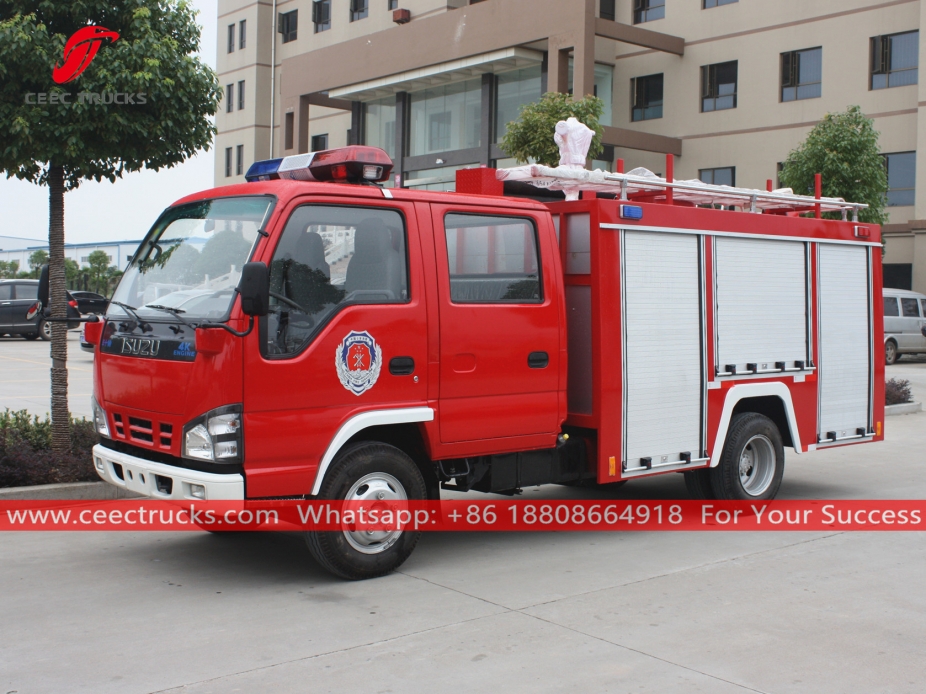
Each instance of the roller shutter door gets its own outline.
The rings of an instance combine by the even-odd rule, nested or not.
[[[831,438],[830,433],[835,432],[837,439],[847,439],[859,436],[858,430],[870,431],[871,354],[870,284],[869,279],[869,249],[865,247],[821,244],[819,248],[819,341],[820,347],[819,372],[820,404],[819,431],[820,441]]]
[[[717,366],[724,372],[726,365],[735,365],[738,372],[747,371],[747,364],[756,364],[756,370],[775,370],[775,362],[785,362],[786,368],[793,368],[795,361],[807,362],[807,297],[806,251],[805,243],[720,237],[716,239]]]
[[[626,231],[624,239],[623,268],[625,363],[625,470],[643,469],[640,458],[650,457],[652,467],[679,462],[681,452],[690,452],[692,459],[700,458],[702,422],[702,329],[701,325],[699,239],[693,235],[667,234]]]

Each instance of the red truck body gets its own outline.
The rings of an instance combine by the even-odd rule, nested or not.
[[[884,406],[880,228],[843,221],[703,208],[650,195],[628,200],[584,194],[581,200],[544,202],[477,192],[502,192],[490,170],[461,174],[455,193],[306,181],[260,181],[209,190],[181,199],[171,209],[223,198],[265,197],[272,203],[247,259],[272,267],[288,222],[305,206],[365,208],[403,220],[407,274],[403,301],[345,304],[313,328],[312,338],[293,354],[268,355],[266,316],[243,338],[222,329],[185,326],[165,313],[140,332],[111,312],[97,339],[93,393],[108,436],[96,450],[102,478],[155,498],[272,498],[320,495],[325,474],[343,451],[359,441],[379,441],[402,450],[419,466],[431,498],[443,487],[510,493],[540,483],[608,483],[668,472],[706,470],[719,465],[730,426],[738,414],[753,412],[770,419],[795,452],[882,439]],[[191,459],[183,454],[185,433],[198,416],[229,405],[239,406],[242,437],[235,465]],[[489,292],[499,234],[510,244],[511,229],[491,225],[508,220],[523,226],[524,260],[507,260],[538,285],[531,301],[461,301],[453,292]],[[239,332],[249,324],[235,298],[224,322]],[[341,354],[377,377],[350,390],[351,365]],[[489,249],[486,257],[469,255],[465,244],[478,237]],[[484,226],[449,230],[454,214]],[[460,273],[465,264],[479,261],[482,275]],[[537,257],[527,258],[531,238]],[[634,220],[623,215],[632,202]]]

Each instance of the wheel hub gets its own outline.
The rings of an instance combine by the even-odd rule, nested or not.
[[[763,435],[756,435],[748,440],[742,451],[739,464],[739,475],[741,484],[745,492],[752,496],[759,496],[767,490],[773,481],[776,467],[775,449],[771,441]]]
[[[345,496],[345,502],[368,502],[364,504],[365,513],[377,509],[381,511],[386,509],[386,502],[407,501],[407,495],[403,486],[395,477],[386,473],[376,472],[364,476],[356,481]],[[365,554],[378,554],[390,548],[402,535],[402,530],[370,530],[363,528],[355,511],[355,522],[344,525],[344,535],[348,543],[356,550]]]

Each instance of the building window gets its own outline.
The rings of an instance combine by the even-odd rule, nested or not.
[[[409,155],[414,156],[444,151],[479,147],[481,138],[481,78],[450,84],[410,94],[410,122]]]
[[[324,134],[316,135],[311,137],[311,152],[317,152],[322,151],[328,149],[328,133]]]
[[[639,121],[662,118],[663,114],[663,86],[664,78],[663,73],[635,78],[631,80],[632,96],[632,121]]]
[[[616,17],[615,8],[616,0],[600,0],[599,9],[599,16],[603,19],[614,21]]]
[[[282,42],[287,43],[297,39],[298,19],[298,10],[294,10],[290,12],[280,14],[279,19],[278,32],[282,34]]]
[[[232,176],[232,147],[225,148],[225,178]]]
[[[665,17],[665,0],[634,0],[634,9],[633,22],[636,24],[663,18]]]
[[[331,0],[315,0],[312,5],[312,19],[315,33],[325,31],[331,28]]]
[[[369,0],[350,0],[350,21],[356,21],[367,17],[369,8]]]
[[[231,53],[235,51],[235,24],[230,24],[227,29],[228,35],[227,48],[227,52]]]
[[[378,147],[384,150],[394,160],[398,159],[395,151],[396,119],[396,97],[392,96],[377,100],[365,102],[363,113],[363,130],[366,145]],[[348,135],[348,142],[352,141]]]
[[[703,8],[707,9],[719,6],[731,4],[738,2],[738,0],[704,0],[703,4]]]
[[[241,20],[239,23],[239,49],[244,49],[246,46],[246,20]]]
[[[703,182],[708,184],[719,185],[735,186],[735,167],[721,167],[723,168],[699,169],[699,179]]]
[[[239,144],[236,148],[236,163],[235,167],[236,175],[243,175],[244,153],[244,146]]]
[[[398,9],[398,0],[388,0],[387,5],[387,9],[391,11],[392,10]]]
[[[292,150],[294,145],[294,112],[289,112],[285,114],[284,123],[284,149],[288,150]]]
[[[238,110],[244,109],[245,103],[245,81],[238,81]]]
[[[737,72],[738,64],[736,60],[724,63],[702,66],[701,75],[702,112],[708,112],[736,108],[737,104]]]
[[[508,124],[518,118],[521,106],[537,101],[542,97],[541,86],[542,71],[540,65],[502,73],[497,76],[496,91],[496,141],[500,141],[506,133]]]
[[[822,97],[822,47],[781,53],[781,101],[785,102]]]
[[[234,108],[235,98],[234,84],[227,85],[225,90],[226,108],[226,112],[229,113],[233,112]]]
[[[916,156],[915,152],[883,154],[888,178],[887,206],[891,207],[902,206],[913,206],[915,202],[915,186]]]
[[[913,31],[899,34],[872,37],[871,42],[871,81],[870,86],[871,90],[900,86],[918,84],[918,45],[919,31]]]

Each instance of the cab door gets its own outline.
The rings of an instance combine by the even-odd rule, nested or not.
[[[555,248],[544,217],[488,207],[458,208],[432,204],[432,218],[437,256],[440,340],[440,384],[439,429],[442,443],[484,442],[488,449],[499,448],[499,439],[559,432],[561,423],[560,372],[562,328],[556,281]]]
[[[357,414],[427,406],[427,321],[421,273],[420,245],[414,205],[395,200],[313,196],[296,200],[283,212],[283,233],[274,232],[270,246],[259,253],[270,269],[271,309],[245,344],[244,381],[245,468],[248,498],[311,493],[319,464],[340,427]]]

